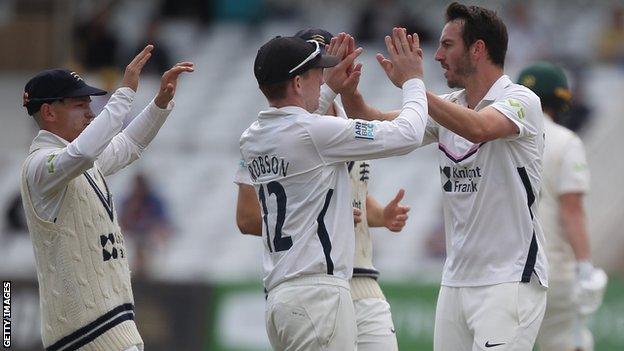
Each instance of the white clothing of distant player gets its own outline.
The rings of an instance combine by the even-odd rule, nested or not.
[[[539,207],[540,219],[547,239],[546,244],[551,274],[550,281],[573,281],[576,277],[576,260],[571,247],[560,224],[559,213],[559,196],[566,193],[588,193],[590,186],[590,175],[583,144],[579,137],[565,127],[558,125],[545,114],[544,121],[546,140],[544,155],[542,197]]]
[[[590,174],[582,141],[570,130],[553,122],[546,114],[544,120],[546,139],[544,154],[544,162],[542,196],[539,208],[539,212],[546,237],[546,246],[550,268],[550,284],[545,315],[537,340],[540,351],[569,350],[576,346],[582,345],[584,351],[593,351],[593,337],[585,323],[580,323],[577,305],[573,298],[573,293],[576,283],[576,259],[560,223],[559,196],[568,193],[588,193],[590,186]]]

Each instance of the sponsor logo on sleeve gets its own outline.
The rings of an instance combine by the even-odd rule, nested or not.
[[[374,140],[374,124],[372,123],[356,121],[355,124],[355,138],[357,139],[361,139]]]
[[[524,119],[526,114],[525,113],[524,107],[522,105],[518,100],[510,98],[506,100],[506,103],[514,109],[519,119]]]
[[[52,154],[50,155],[49,155],[46,161],[47,169],[48,173],[53,174],[55,171],[54,159],[55,159],[57,155],[56,154]]]

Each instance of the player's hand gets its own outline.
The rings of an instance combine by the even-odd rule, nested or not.
[[[403,198],[405,193],[404,189],[400,189],[393,200],[390,201],[383,210],[383,214],[384,226],[393,232],[400,232],[405,225],[408,218],[407,214],[410,210],[409,206],[405,206],[400,204],[400,202]]]
[[[158,93],[154,101],[156,105],[160,108],[165,109],[173,98],[175,94],[177,84],[177,80],[180,74],[184,72],[194,72],[194,64],[191,62],[182,62],[176,64],[162,75],[160,88]]]
[[[325,45],[325,51],[326,55],[334,56],[342,60],[349,54],[353,51],[348,51],[348,44],[347,33],[341,32],[335,37],[331,38],[330,43]],[[330,81],[335,73],[334,66],[329,68],[325,68],[323,74],[324,81],[326,82]],[[333,80],[331,86],[336,85]]]
[[[418,78],[422,79],[424,75],[423,70],[423,53],[419,43],[419,39],[417,34],[407,35],[405,29],[395,27],[392,32],[392,36],[385,36],[385,42],[390,58],[386,58],[380,52],[376,56],[377,60],[384,70],[386,74],[395,86],[401,88],[404,82],[413,78]]]
[[[337,37],[333,37],[326,49],[326,54],[339,57],[342,61],[335,66],[324,70],[324,80],[333,91],[339,94],[345,94],[355,90],[359,82],[359,78],[361,74],[361,64],[355,64],[355,60],[362,52],[362,48],[354,49],[354,38],[348,34],[340,33]]]
[[[353,207],[353,213],[354,225],[356,225],[362,221],[362,211],[359,209],[355,207]]]
[[[582,316],[587,316],[596,312],[602,303],[608,279],[607,275],[602,269],[593,267],[590,262],[584,262],[578,265],[577,281],[573,291],[573,299],[577,305],[578,313]]]
[[[128,87],[137,92],[139,77],[144,66],[151,56],[151,51],[153,50],[154,46],[150,44],[145,47],[126,67],[122,82],[122,87]]]
[[[352,95],[356,93],[359,83],[361,75],[362,69],[362,63],[353,62],[347,69],[347,77],[344,81],[341,88],[339,88],[341,95]],[[328,48],[328,52],[332,55],[336,56],[342,59],[354,52],[355,48],[355,43],[353,37],[348,34],[343,43],[347,44],[339,46],[337,44],[337,49],[332,48],[330,43]],[[338,51],[336,53],[332,53],[333,49]],[[346,51],[344,48],[346,46]]]

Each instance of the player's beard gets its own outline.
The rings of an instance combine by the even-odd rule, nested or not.
[[[471,64],[470,60],[467,49],[463,54],[461,58],[457,63],[451,78],[447,78],[447,85],[451,88],[465,88],[465,82],[470,76],[476,72],[476,66]]]

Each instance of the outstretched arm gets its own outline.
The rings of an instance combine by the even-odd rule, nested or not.
[[[356,90],[355,92],[348,94],[341,94],[341,100],[348,116],[356,116],[359,118],[371,121],[374,120],[392,120],[398,116],[401,111],[399,110],[394,110],[383,112],[370,105],[365,102],[364,98],[360,92]]]
[[[501,112],[492,107],[488,107],[478,112],[451,102],[444,100],[432,93],[427,92],[429,114],[436,122],[455,133],[474,143],[484,142],[519,134],[519,127]]]
[[[391,121],[380,121],[368,122],[354,119],[348,120],[329,118],[323,118],[315,119],[314,123],[302,122],[309,133],[321,157],[328,163],[355,160],[378,158],[404,154],[413,150],[422,144],[427,122],[427,112],[424,85],[421,79],[422,75],[422,52],[419,46],[417,38],[413,40],[406,34],[405,29],[395,28],[391,36],[386,37],[386,43],[391,59],[386,59],[382,56],[386,72],[393,83],[403,88],[403,107],[398,117]],[[356,50],[336,66],[340,75],[348,75],[348,67],[352,64]]]
[[[30,190],[44,197],[64,188],[69,181],[92,167],[97,158],[103,153],[115,135],[119,133],[123,125],[123,121],[129,112],[138,86],[139,77],[143,67],[150,57],[153,46],[148,44],[126,67],[122,85],[111,97],[101,113],[71,142],[65,148],[52,150],[48,152],[38,152],[29,163],[28,174]]]

